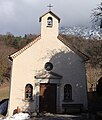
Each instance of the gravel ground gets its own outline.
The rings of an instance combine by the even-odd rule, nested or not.
[[[55,114],[57,115],[49,114],[48,113],[46,114],[45,115],[41,117],[42,116],[38,117],[33,117],[30,119],[28,120],[102,120],[102,116],[101,118],[94,114],[87,114],[83,113],[79,115],[65,115]]]
[[[28,113],[19,113],[17,114],[16,114],[10,117],[10,116],[2,118],[0,118],[0,120],[102,120],[102,117],[98,116],[100,115],[89,113],[83,113],[79,115],[72,115],[58,114],[52,114],[48,113],[44,114],[39,114],[39,116],[35,116],[38,114],[34,114],[34,113],[29,115]]]
[[[87,120],[85,119],[80,115],[44,115],[46,116],[38,117],[33,117],[29,120]]]

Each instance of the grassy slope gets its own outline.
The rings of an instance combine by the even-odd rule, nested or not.
[[[9,85],[5,85],[7,86],[4,85],[2,86],[0,86],[0,102],[3,98],[4,99],[9,97]],[[4,116],[0,114],[0,118],[2,118]]]
[[[0,114],[0,118],[4,117],[4,116]]]
[[[0,86],[0,102],[3,98],[4,99],[9,97],[9,85],[5,85],[7,86]]]

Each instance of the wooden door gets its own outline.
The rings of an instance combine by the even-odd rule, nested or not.
[[[56,97],[57,85],[55,84],[51,84],[47,83],[49,84],[43,83],[41,83],[40,86],[40,92],[39,107],[39,111],[42,112],[56,113]]]

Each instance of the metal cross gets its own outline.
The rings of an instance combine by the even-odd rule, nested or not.
[[[49,10],[50,12],[52,7],[54,7],[50,4],[46,7],[49,7]]]

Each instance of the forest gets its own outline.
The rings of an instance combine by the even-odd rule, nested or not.
[[[86,63],[87,80],[88,85],[88,89],[92,87],[90,86],[94,86],[95,87],[99,78],[102,76],[102,40],[92,39],[83,39],[85,38],[69,35],[62,35],[64,38],[68,40],[69,44],[70,44],[79,50],[83,53],[87,55],[89,58],[89,59]],[[5,35],[0,35],[0,85],[4,84],[5,83],[9,83],[10,81],[11,62],[10,61],[8,58],[10,54],[15,53],[13,52],[17,51],[26,45],[38,36],[36,35],[28,34],[27,36],[26,33],[24,37],[19,36],[15,36],[11,34],[7,34]]]

